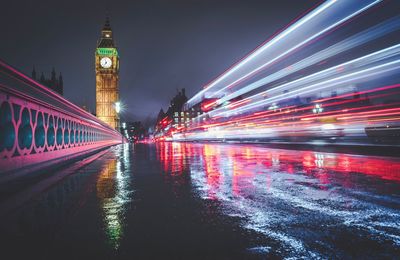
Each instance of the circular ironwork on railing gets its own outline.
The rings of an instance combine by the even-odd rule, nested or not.
[[[21,150],[26,149],[30,149],[32,145],[32,136],[33,138],[31,123],[31,115],[29,110],[26,107],[22,110],[20,122],[18,129],[18,143],[19,147]]]
[[[5,150],[11,151],[13,149],[15,140],[15,129],[12,118],[13,118],[12,114],[12,110],[10,104],[6,101],[1,104],[0,109],[0,151],[1,153],[4,149]]]
[[[33,80],[0,61],[0,160],[0,165],[10,169],[16,169],[20,167],[66,156],[120,143],[121,139],[120,134],[92,115],[84,111]]]
[[[51,114],[48,119],[47,130],[47,147],[49,148],[54,146],[55,136],[54,122],[54,118]]]
[[[41,112],[40,111],[37,115],[36,125],[34,135],[35,140],[35,144],[36,148],[44,148],[45,144],[45,131],[44,124],[43,113]]]
[[[60,149],[63,143],[63,120],[59,117],[58,116],[57,122],[56,139],[57,147]]]

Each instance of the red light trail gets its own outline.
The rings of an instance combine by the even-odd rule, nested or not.
[[[400,136],[400,83],[400,43],[396,41],[389,41],[387,36],[400,31],[400,16],[385,17],[374,24],[360,28],[354,25],[359,19],[368,19],[372,6],[377,13],[388,4],[370,0],[361,2],[351,1],[327,1],[290,25],[257,48],[210,83],[186,103],[185,110],[199,105],[204,113],[189,121],[183,127],[175,128],[172,121],[162,121],[164,128],[155,136],[160,140],[190,141],[203,140],[268,141],[272,140],[303,141],[321,140],[372,143],[377,141],[397,144]],[[375,42],[382,42],[384,47],[377,48]],[[342,32],[350,29],[352,34]]]

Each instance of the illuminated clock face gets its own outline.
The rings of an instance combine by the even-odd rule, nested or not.
[[[100,65],[104,68],[110,68],[112,65],[112,60],[110,58],[106,57],[102,58],[100,61]]]

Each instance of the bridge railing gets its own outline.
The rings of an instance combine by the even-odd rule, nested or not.
[[[65,99],[55,92],[44,86],[0,60],[0,173],[8,173],[12,175],[30,171],[87,154],[122,142],[122,135],[94,116]],[[3,174],[0,178],[4,177],[9,174]]]

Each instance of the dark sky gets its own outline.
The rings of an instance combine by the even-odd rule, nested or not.
[[[148,116],[155,116],[161,107],[166,109],[170,100],[176,93],[176,89],[185,87],[189,98],[199,91],[203,86],[294,19],[320,2],[320,0],[144,0],[121,1],[110,1],[111,24],[121,58],[120,83],[120,97],[126,107],[125,117],[141,120]],[[48,77],[53,66],[63,73],[65,97],[78,105],[87,104],[94,110],[95,104],[95,87],[94,52],[106,14],[106,0],[57,1],[53,0],[32,1],[32,0],[2,1],[0,20],[2,27],[0,46],[1,53],[0,58],[30,75],[33,64],[39,74],[42,70]]]

